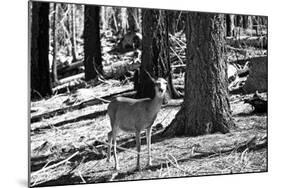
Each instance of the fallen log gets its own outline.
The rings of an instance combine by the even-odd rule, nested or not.
[[[243,66],[248,62],[252,62],[253,64],[261,62],[266,60],[267,62],[267,55],[262,55],[264,56],[253,57],[244,59],[240,59],[232,61],[229,61],[228,63],[241,65]]]
[[[89,120],[97,118],[99,116],[101,116],[106,115],[107,111],[106,109],[104,110],[98,111],[91,113],[90,113],[76,117],[67,119],[62,121],[56,122],[52,124],[52,127],[58,127],[63,126],[63,125],[72,123],[84,120]],[[34,132],[38,132],[38,131],[46,129],[51,128],[49,124],[46,124],[42,126],[37,126],[35,127],[31,126],[31,131]]]
[[[84,65],[84,61],[82,60],[78,60],[80,61],[73,62],[70,64],[63,67],[60,67],[58,70],[58,72],[59,74],[70,71]]]
[[[254,107],[254,112],[260,113],[264,113],[267,112],[267,98],[264,97],[257,92],[251,97],[252,98],[246,99],[245,98],[244,103],[247,103]]]
[[[32,176],[36,175],[40,173],[49,169],[54,168],[65,163],[71,159],[79,153],[79,151],[76,152],[66,159],[60,162],[50,166],[43,168],[42,169],[37,171],[33,173],[32,172]]]
[[[127,61],[119,61],[121,62],[117,62],[109,66],[105,66],[104,69],[104,75],[103,75],[105,79],[114,78],[118,79],[122,76],[126,75],[129,71],[133,71],[140,67],[140,62],[138,61],[131,63],[133,62]],[[54,88],[53,89],[53,93],[60,93],[68,91],[66,90],[70,90],[74,87],[79,87],[78,85],[81,84],[81,81],[79,81],[71,83],[72,81],[77,80],[84,80],[85,76],[84,77],[84,72],[78,74],[64,78],[59,80],[59,85]],[[69,70],[76,67],[77,66],[81,66],[81,63],[78,63],[68,68]],[[81,87],[84,87],[86,85],[82,83],[82,85]]]
[[[81,74],[77,74],[60,80],[59,79],[59,83],[62,84],[68,83],[69,82],[73,80],[82,79],[84,78],[84,73],[79,73]],[[58,85],[58,88],[63,87],[60,85],[60,87]]]
[[[104,72],[104,77],[108,79],[109,78],[117,78],[117,79],[121,77],[122,76],[124,76],[127,72],[136,70],[137,69],[140,67],[140,61],[132,61],[128,60],[126,61],[122,61],[116,62],[110,65],[111,66],[106,66],[103,68]]]
[[[52,89],[53,93],[56,94],[64,93],[70,91],[74,89],[82,88],[86,86],[86,82],[84,80],[84,73],[81,73],[59,80],[59,85]]]
[[[226,44],[227,44],[234,47],[239,48],[242,46],[248,46],[260,48],[265,49],[267,48],[267,37],[265,36],[251,36],[253,37],[245,36],[242,36],[238,37],[226,37]]]
[[[56,115],[60,115],[66,113],[67,111],[79,109],[84,108],[90,105],[96,105],[102,103],[103,100],[100,99],[109,100],[114,96],[119,95],[125,94],[128,92],[132,92],[133,90],[134,89],[130,89],[117,93],[115,93],[99,97],[94,97],[90,99],[86,100],[74,105],[68,106],[61,108],[56,109],[51,111],[45,112],[38,115],[31,116],[31,120],[30,118],[31,123],[33,123],[39,121],[43,118],[50,118]]]
[[[196,159],[200,159],[206,157],[213,156],[219,156],[222,154],[228,154],[232,152],[233,151],[242,152],[248,149],[248,151],[255,151],[264,148],[266,148],[268,144],[267,139],[267,137],[263,137],[262,139],[258,140],[256,136],[255,136],[250,139],[242,143],[241,143],[237,146],[231,148],[218,150],[219,151],[203,151],[196,149],[193,151],[198,154],[196,154],[190,157],[191,158]]]

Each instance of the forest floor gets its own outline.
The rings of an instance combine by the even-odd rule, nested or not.
[[[229,96],[233,116],[236,126],[227,134],[218,133],[194,137],[179,137],[167,138],[161,137],[161,133],[170,123],[180,108],[183,99],[169,101],[160,111],[154,125],[152,135],[152,166],[146,168],[147,158],[147,150],[145,134],[142,134],[141,161],[142,171],[135,170],[136,162],[135,143],[134,134],[120,133],[117,138],[118,146],[126,149],[118,149],[120,171],[114,171],[114,161],[112,157],[110,163],[106,162],[107,140],[107,134],[110,130],[110,123],[106,112],[108,101],[119,94],[130,96],[134,95],[132,83],[122,84],[118,81],[112,80],[93,87],[78,90],[70,94],[59,94],[47,99],[31,102],[30,148],[31,186],[63,185],[117,181],[125,181],[129,180],[208,175],[261,172],[266,172],[268,167],[267,158],[267,113],[260,114],[254,113],[252,107],[248,104],[244,103],[244,99],[251,97],[253,95],[244,95],[238,94]]]

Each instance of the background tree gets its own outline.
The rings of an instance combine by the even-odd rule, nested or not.
[[[141,66],[139,74],[136,74],[135,83],[135,88],[137,91],[137,98],[149,97],[153,99],[154,93],[150,93],[153,91],[153,86],[149,78],[145,73],[144,70],[146,70],[152,75],[158,77],[162,77],[168,73],[169,73],[168,91],[173,98],[178,94],[173,86],[172,79],[170,71],[171,70],[169,53],[168,22],[168,18],[166,15],[166,11],[161,10],[143,9],[142,12],[143,25],[142,28],[143,38],[142,45],[143,49]]]
[[[135,8],[127,8],[128,14],[128,23],[130,31],[136,31],[140,32],[141,30],[141,22],[140,24],[141,18],[141,9]]]
[[[169,32],[172,34],[170,35],[174,35],[176,33],[177,19],[176,20],[177,12],[175,11],[168,10],[165,12],[169,14],[167,14],[169,21],[169,25],[168,23]]]
[[[242,16],[243,20],[243,28],[246,29],[248,28],[249,24],[249,16],[245,15]]]
[[[31,2],[32,9],[31,16],[31,49],[30,53],[31,63],[31,98],[38,98],[38,94],[41,98],[52,94],[49,71],[49,58],[48,60],[49,49],[49,3],[43,2]]]
[[[122,8],[121,7],[119,16],[120,24],[120,28],[121,26],[120,30],[122,35],[126,34],[129,27],[128,22],[128,15],[127,8]]]
[[[106,7],[105,6],[101,6],[100,9],[101,19],[100,17],[101,21],[102,26],[101,24],[101,29],[104,30],[108,29],[107,15],[106,12],[107,14]]]
[[[169,127],[164,131],[164,135],[174,136],[175,135],[184,135],[193,136],[217,132],[227,133],[230,127],[233,123],[230,110],[227,87],[227,65],[223,58],[224,50],[224,44],[223,15],[206,13],[202,13],[188,12],[186,16],[186,34],[187,46],[186,53],[187,59],[185,81],[185,91],[184,102],[182,107]]]
[[[225,15],[226,19],[226,36],[229,36],[230,37],[234,35],[234,17],[236,16],[228,14],[227,14]]]
[[[103,71],[102,65],[101,50],[100,34],[99,19],[100,7],[98,6],[89,5],[85,5],[85,13],[84,11],[85,16],[84,21],[85,19],[84,28],[84,56],[85,76],[85,80],[90,80],[96,78],[96,77],[101,75]]]
[[[73,60],[73,61],[77,61],[77,55],[76,38],[76,6],[75,4],[71,4],[71,6],[70,4],[71,10],[69,18],[69,23],[71,34],[71,38],[70,36],[72,51],[71,49]]]
[[[54,9],[53,18],[52,30],[53,34],[53,50],[52,73],[52,77],[53,81],[55,84],[55,86],[57,82],[58,84],[57,67],[57,52],[59,48],[58,37],[58,27],[57,27],[59,23],[58,21],[59,21],[58,15],[59,13],[59,5],[61,4],[53,3],[53,11]]]

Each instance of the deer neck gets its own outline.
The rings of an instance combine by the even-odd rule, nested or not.
[[[150,104],[151,114],[157,114],[161,107],[163,101],[163,97],[161,97],[154,95],[156,96],[152,99]]]

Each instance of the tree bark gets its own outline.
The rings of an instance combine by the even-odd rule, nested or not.
[[[128,25],[128,15],[127,8],[121,8],[120,10],[120,14],[121,30],[121,34],[124,35],[127,33]]]
[[[168,23],[169,32],[172,34],[170,35],[174,35],[176,31],[176,25],[177,21],[176,18],[177,12],[175,11],[167,11],[168,15],[167,14],[169,21],[169,25]]]
[[[182,107],[169,127],[162,133],[166,136],[177,136],[181,135],[192,136],[200,135],[217,132],[225,133],[229,132],[229,128],[233,123],[230,110],[227,87],[227,65],[223,58],[224,50],[223,16],[218,14],[202,13],[189,12],[186,16],[186,30],[187,46],[186,53],[187,59],[185,81],[185,91],[184,102]]]
[[[72,34],[70,38],[71,42],[72,50],[71,50],[72,52],[73,62],[77,61],[77,55],[76,48],[77,50],[76,43],[76,6],[77,5],[73,4],[72,3],[71,8],[70,21],[72,21],[68,24],[70,24],[71,31],[71,35]]]
[[[101,54],[100,30],[99,23],[99,6],[87,5],[85,7],[85,16],[84,21],[85,19],[84,30],[84,56],[85,76],[85,80],[88,81],[95,78],[103,73],[102,61]]]
[[[168,85],[168,89],[171,97],[175,97],[176,91],[173,86],[170,70],[171,70],[170,64],[169,49],[168,28],[168,24],[167,15],[166,11],[158,10],[144,9],[142,10],[143,26],[143,36],[142,45],[143,49],[141,66],[139,74],[135,80],[135,88],[137,92],[136,98],[141,98],[147,97],[154,98],[154,87],[152,83],[149,78],[143,70],[147,70],[152,76],[157,77],[164,77],[169,73]]]
[[[235,18],[234,20],[234,15],[231,15],[227,14],[226,17],[226,36],[234,36],[234,22]]]
[[[145,73],[143,70],[145,70],[149,72],[154,78],[155,75],[154,70],[154,66],[153,57],[155,56],[154,52],[152,48],[152,41],[154,34],[155,30],[154,29],[156,28],[155,23],[157,19],[156,16],[156,10],[143,9],[142,14],[143,21],[143,25],[142,29],[143,35],[142,45],[143,49],[141,60],[141,66],[140,71],[136,71],[135,74],[134,86],[137,91],[136,98],[144,98],[146,97],[153,98],[154,96],[151,91],[154,91],[153,86],[153,84],[149,78]]]
[[[53,29],[53,54],[52,71],[52,77],[54,85],[56,85],[59,81],[58,82],[57,69],[57,52],[59,47],[58,40],[58,23],[59,25],[58,18],[59,4],[55,3],[54,2],[53,10],[54,8],[53,23],[52,27]]]
[[[30,5],[32,6],[31,21],[31,49],[30,53],[31,67],[31,98],[45,97],[52,94],[49,71],[49,61],[48,57],[49,51],[49,11],[49,3],[41,2],[31,2]]]
[[[103,31],[107,29],[108,29],[108,23],[109,21],[107,15],[107,11],[105,6],[101,6],[100,10],[101,20],[102,29]]]
[[[136,32],[140,32],[140,20],[138,14],[138,9],[136,8],[127,8],[128,12],[128,20],[129,30],[132,31]]]
[[[243,28],[246,29],[247,29],[249,24],[248,17],[249,16],[245,15],[243,17]]]

